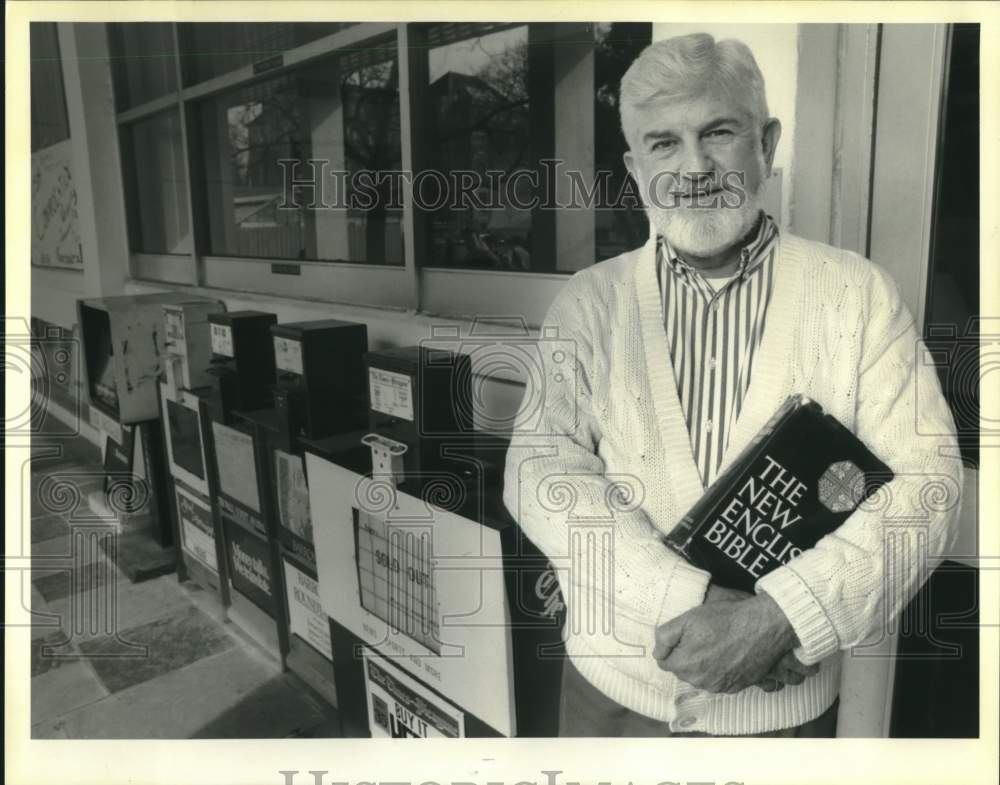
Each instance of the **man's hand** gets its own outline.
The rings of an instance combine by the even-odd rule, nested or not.
[[[671,672],[693,686],[713,692],[734,693],[764,680],[797,643],[794,631],[779,607],[765,594],[740,599],[734,596],[732,590],[719,589],[713,594],[711,586],[706,602],[657,628],[653,655],[661,669]],[[783,667],[776,672],[797,679],[788,663],[782,663]]]
[[[706,594],[705,603],[728,601],[736,601],[750,599],[755,595],[740,590],[728,588],[710,583]]]
[[[797,685],[802,683],[807,677],[816,674],[819,669],[818,665],[805,665],[800,662],[791,651],[788,651],[774,666],[757,685],[766,692],[780,691],[787,684]],[[705,603],[739,601],[749,599],[755,595],[740,590],[723,587],[713,583],[708,586]]]

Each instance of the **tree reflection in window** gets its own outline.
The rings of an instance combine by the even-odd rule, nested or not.
[[[202,110],[211,249],[214,254],[264,258],[343,261],[377,264],[402,264],[401,210],[391,197],[392,179],[371,178],[376,186],[385,190],[368,209],[347,208],[344,197],[351,198],[350,175],[363,171],[397,171],[401,168],[398,69],[395,47],[379,45],[348,52],[297,71],[208,100]]]
[[[447,206],[431,211],[430,225],[431,265],[493,269],[530,270],[532,211],[511,203],[511,193],[504,193],[506,179],[515,173],[535,171],[538,163],[532,160],[532,130],[530,125],[529,54],[529,26],[477,25],[438,25],[429,31],[428,71],[431,112],[427,166],[452,178],[462,171],[472,173],[469,182],[477,182],[468,205]],[[526,177],[520,176],[511,190],[520,204],[529,203],[535,191]],[[435,200],[430,186],[423,193],[424,204]]]

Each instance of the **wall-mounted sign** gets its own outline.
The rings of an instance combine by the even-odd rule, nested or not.
[[[327,659],[332,660],[332,651],[329,620],[324,612],[320,601],[317,581],[299,569],[288,560],[284,560],[284,570],[289,612],[289,627],[291,632],[307,642]]]
[[[371,651],[366,651],[365,662],[365,686],[371,735],[375,738],[460,738],[465,736],[464,714],[405,673]]]

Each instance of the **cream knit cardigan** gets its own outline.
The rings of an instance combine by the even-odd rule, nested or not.
[[[838,695],[841,652],[877,637],[930,573],[928,565],[952,537],[963,483],[952,417],[940,391],[938,379],[895,284],[881,268],[858,255],[782,233],[765,331],[739,421],[734,426],[720,473],[791,393],[807,394],[859,436],[895,473],[897,477],[816,547],[761,579],[756,587],[774,599],[793,625],[801,644],[795,654],[805,663],[821,663],[820,672],[800,685],[769,694],[754,686],[732,695],[703,692],[658,669],[651,655],[655,627],[704,601],[709,576],[672,553],[659,541],[703,493],[671,370],[656,275],[654,242],[573,275],[551,306],[539,342],[543,373],[530,383],[524,400],[539,402],[539,407],[524,406],[507,455],[504,502],[526,533],[556,566],[568,610],[564,639],[573,664],[601,692],[634,711],[670,723],[670,729],[724,735],[758,733],[801,724],[821,714]]]

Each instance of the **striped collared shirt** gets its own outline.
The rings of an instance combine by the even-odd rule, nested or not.
[[[732,280],[720,279],[717,290],[695,269],[684,262],[662,237],[657,244],[657,269],[668,345],[680,402],[688,425],[693,455],[704,484],[709,485],[714,479],[749,385],[755,355],[764,331],[766,313],[772,290],[774,259],[778,229],[772,217],[764,215],[752,240],[742,250],[739,268]]]

